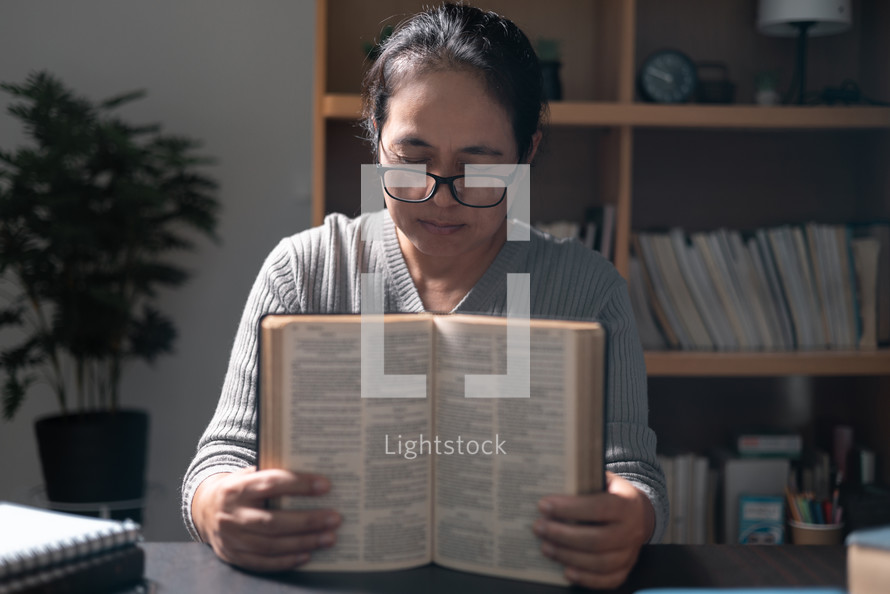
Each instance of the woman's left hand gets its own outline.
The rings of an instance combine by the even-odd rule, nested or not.
[[[606,490],[600,493],[576,496],[564,495],[549,495],[539,500],[538,507],[542,515],[533,526],[535,534],[542,539],[542,553],[565,566],[565,576],[572,583],[590,588],[616,588],[624,582],[635,563],[641,548],[651,537],[655,523],[653,507],[647,496],[620,476],[606,472]]]

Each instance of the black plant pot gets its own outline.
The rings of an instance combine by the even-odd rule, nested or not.
[[[141,411],[115,411],[51,416],[36,420],[35,426],[47,497],[50,502],[81,504],[94,503],[112,504],[109,509],[114,510],[116,502],[141,500],[144,496],[148,426],[148,414]],[[141,522],[141,504],[112,513],[113,517],[130,517]]]

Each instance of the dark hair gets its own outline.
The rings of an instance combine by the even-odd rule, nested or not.
[[[538,59],[527,37],[513,22],[493,12],[486,12],[470,6],[446,3],[413,16],[398,27],[383,45],[380,55],[365,76],[362,94],[362,108],[363,126],[376,154],[380,131],[388,116],[388,101],[405,77],[416,73],[444,70],[463,70],[480,73],[491,96],[502,105],[511,119],[520,161],[529,155],[532,138],[546,117],[547,107]]]

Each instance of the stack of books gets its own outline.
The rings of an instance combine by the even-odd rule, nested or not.
[[[639,232],[633,236],[634,253],[630,265],[630,282],[634,309],[644,347],[723,351],[756,350],[778,351],[834,349],[842,350],[874,349],[890,340],[890,223],[859,226],[808,223],[757,229],[749,233],[725,229],[687,234],[677,227],[666,232]]]
[[[670,515],[667,528],[662,540],[666,544],[707,544],[715,542],[715,528],[714,524],[717,480],[716,471],[710,468],[708,458],[702,455],[687,452],[674,455],[659,454],[658,459],[664,472],[670,505]]]
[[[98,594],[114,592],[139,584],[144,576],[144,551],[138,544],[141,540],[141,527],[132,521],[120,521],[69,514],[0,501],[0,594],[76,593],[83,592]]]
[[[884,525],[855,531],[849,534],[846,540],[847,550],[847,565],[848,589],[850,594],[878,594],[887,592],[890,581],[890,525]]]

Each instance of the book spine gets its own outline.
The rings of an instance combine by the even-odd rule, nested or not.
[[[721,333],[721,329],[713,303],[709,298],[708,288],[696,274],[684,233],[679,229],[674,228],[669,233],[670,241],[675,254],[677,264],[685,280],[692,298],[709,334],[714,345],[720,350],[726,350],[728,344]]]
[[[644,349],[665,349],[665,341],[659,330],[646,295],[645,281],[639,260],[635,255],[631,255],[629,259],[630,281],[628,286],[637,327]]]
[[[788,350],[790,346],[784,333],[779,310],[779,302],[774,298],[756,239],[751,236],[744,247],[752,270],[752,276],[755,280],[757,293],[764,310],[773,338],[775,348],[781,350]]]
[[[757,349],[763,347],[763,341],[758,330],[750,304],[744,296],[744,292],[737,277],[737,271],[731,253],[725,228],[709,234],[709,239],[712,252],[737,313],[741,321],[742,329],[746,336],[748,348]]]
[[[811,322],[815,337],[815,348],[820,349],[829,347],[829,333],[827,325],[827,318],[824,312],[819,290],[815,280],[815,275],[813,269],[812,256],[807,249],[803,230],[799,225],[790,229],[792,241],[796,254],[799,269],[802,273],[803,285],[808,317]]]
[[[676,308],[671,300],[666,288],[667,284],[663,278],[661,269],[655,255],[650,234],[640,233],[638,237],[641,254],[641,260],[650,279],[655,298],[659,305],[658,309],[664,314],[667,326],[671,330],[670,334],[674,336],[681,347],[686,350],[691,350],[694,346],[680,319]]]
[[[844,290],[844,309],[847,320],[847,324],[849,331],[848,340],[852,348],[857,348],[862,332],[857,305],[858,295],[858,289],[856,281],[855,266],[851,245],[852,234],[849,226],[841,225],[835,228],[835,240],[838,246],[842,279]]]
[[[775,258],[765,229],[758,229],[756,233],[756,247],[768,280],[768,285],[771,297],[776,307],[781,326],[781,333],[785,347],[789,350],[795,349],[795,336],[791,313],[789,309],[787,294],[783,288],[779,275]]]
[[[687,248],[687,257],[689,264],[697,283],[701,287],[708,306],[707,306],[720,338],[720,345],[725,350],[738,350],[739,346],[735,333],[730,322],[728,313],[718,295],[718,291],[709,273],[697,246],[690,244]]]
[[[677,309],[678,315],[695,349],[710,350],[714,347],[711,336],[697,308],[686,279],[680,269],[674,249],[669,236],[665,234],[655,234],[651,237],[655,250],[655,254],[667,286],[668,293]]]
[[[743,350],[751,347],[741,319],[729,289],[728,284],[724,279],[715,257],[711,249],[709,237],[706,233],[699,232],[691,235],[692,242],[703,262],[711,279],[717,295],[725,311],[737,345]]]
[[[741,236],[740,232],[734,230],[725,232],[729,258],[733,264],[733,273],[738,282],[739,293],[748,306],[753,323],[760,338],[760,345],[767,350],[771,350],[775,348],[777,340],[772,333],[776,327],[769,322],[758,282],[753,266],[748,257],[748,253]]]

